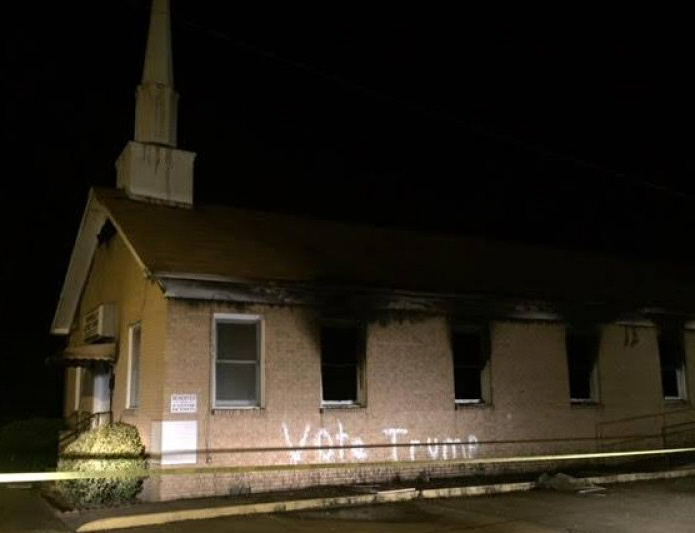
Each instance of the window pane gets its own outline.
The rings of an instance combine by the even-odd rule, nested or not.
[[[257,375],[256,364],[238,363],[216,363],[216,400],[223,402],[237,402],[247,404],[257,404]]]
[[[129,392],[128,407],[134,408],[138,406],[139,398],[139,371],[140,357],[141,335],[141,330],[140,326],[134,326],[131,328],[130,345],[130,364],[129,387]]]
[[[216,355],[218,360],[242,360],[255,361],[257,358],[257,322],[245,323],[217,322],[216,327],[217,331],[216,348]]]

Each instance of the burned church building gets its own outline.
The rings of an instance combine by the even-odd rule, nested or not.
[[[695,285],[692,272],[678,266],[479,239],[373,227],[195,203],[193,197],[194,154],[177,147],[177,94],[174,89],[168,2],[154,0],[143,75],[137,94],[134,137],[118,158],[116,188],[94,188],[89,195],[51,329],[68,340],[62,358],[66,366],[65,417],[87,413],[95,424],[115,420],[137,426],[153,466],[199,466],[200,475],[154,477],[147,482],[146,498],[158,500],[228,493],[242,486],[254,491],[386,479],[393,476],[448,475],[465,469],[464,459],[672,446],[667,428],[695,421],[690,401],[695,391]],[[210,466],[283,466],[275,472],[203,472]],[[637,434],[645,438],[624,443]]]

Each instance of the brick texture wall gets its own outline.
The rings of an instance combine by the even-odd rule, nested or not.
[[[199,466],[345,462],[345,470],[280,472],[273,474],[220,474],[179,479],[165,476],[159,481],[158,497],[164,499],[210,494],[225,494],[244,485],[255,491],[318,483],[381,480],[400,472],[401,477],[418,477],[423,467],[409,467],[407,461],[417,460],[590,451],[598,450],[594,440],[525,444],[475,444],[475,441],[594,438],[598,423],[685,407],[664,403],[661,391],[655,329],[641,327],[636,333],[616,325],[604,326],[599,355],[599,404],[587,406],[570,404],[563,324],[501,321],[491,324],[491,402],[486,406],[454,407],[453,369],[445,317],[368,325],[366,367],[367,399],[365,408],[321,409],[319,330],[318,315],[306,308],[252,306],[242,307],[206,302],[169,301],[164,396],[174,393],[198,394],[197,415],[173,415],[164,411],[163,420],[198,420]],[[210,400],[212,318],[215,313],[249,313],[263,316],[264,338],[265,408],[260,409],[212,410]],[[231,448],[246,448],[329,445],[341,442],[387,445],[395,439],[399,443],[417,442],[425,446],[356,450],[301,450],[293,456],[288,451],[225,453]],[[658,416],[621,424],[607,424],[601,430],[608,436],[658,432],[662,424]],[[350,462],[391,460],[403,461],[395,468],[349,469]],[[693,379],[693,335],[688,333],[688,368],[691,387]],[[661,445],[661,441],[642,440],[625,447]],[[451,474],[461,470],[441,465],[438,474]]]

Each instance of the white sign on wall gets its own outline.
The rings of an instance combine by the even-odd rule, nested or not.
[[[197,460],[197,421],[165,421],[161,422],[161,465],[180,464],[194,464]]]
[[[197,413],[197,394],[172,394],[170,402],[170,413]]]

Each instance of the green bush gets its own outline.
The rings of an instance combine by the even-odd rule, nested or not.
[[[78,439],[66,447],[62,453],[58,463],[58,471],[107,472],[122,473],[127,471],[145,469],[144,449],[136,427],[127,424],[118,423],[94,429],[81,435]],[[133,500],[142,488],[143,478],[122,477],[118,478],[97,478],[62,481],[58,483],[58,490],[74,505],[78,507],[105,505],[115,505]]]

